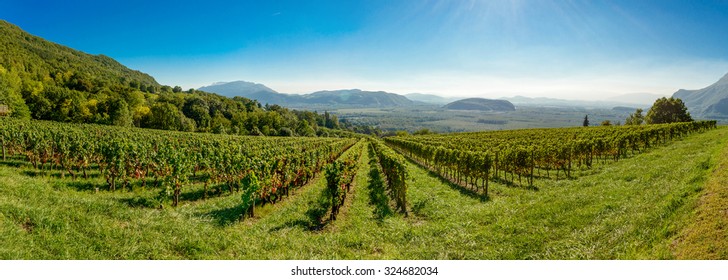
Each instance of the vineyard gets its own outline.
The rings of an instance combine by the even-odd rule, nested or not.
[[[725,131],[709,121],[660,125],[543,129],[376,138],[329,138],[233,136],[21,120],[0,118],[1,162],[0,175],[6,176],[0,191],[0,240],[14,248],[32,246],[26,241],[41,237],[52,252],[0,251],[2,258],[233,258],[624,258],[625,247],[617,254],[601,251],[597,254],[549,255],[544,243],[555,237],[557,248],[571,242],[586,242],[573,229],[602,225],[601,219],[627,227],[620,232],[626,236],[606,238],[594,247],[611,248],[623,238],[634,240],[645,234],[665,235],[660,229],[675,227],[674,219],[683,219],[690,212],[683,200],[696,197],[695,189],[714,162],[711,157],[723,148]],[[98,236],[109,236],[94,254],[80,247],[74,252],[58,253],[71,242],[98,242]],[[668,243],[678,232],[672,229],[669,235],[648,241]],[[87,229],[88,219],[104,221],[100,229]],[[594,234],[611,235],[615,231],[595,227]],[[126,239],[139,240],[136,250],[128,247]],[[602,239],[587,234],[587,240]]]
[[[133,186],[160,188],[159,207],[170,198],[174,207],[178,205],[182,190],[186,185],[204,184],[203,196],[207,198],[209,185],[233,193],[244,189],[251,207],[258,201],[265,203],[274,203],[289,195],[290,190],[303,186],[327,164],[337,159],[340,154],[355,143],[357,139],[319,138],[284,138],[227,136],[116,128],[109,130],[106,126],[65,124],[35,121],[30,122],[5,119],[0,125],[2,141],[3,159],[21,154],[34,168],[44,172],[59,170],[62,178],[68,173],[74,180],[82,174],[87,180],[89,168],[98,169],[105,178],[110,191],[129,188]]]
[[[490,132],[462,133],[438,135],[385,138],[386,142],[426,167],[431,169],[463,186],[488,196],[488,182],[494,180],[514,184],[517,175],[519,185],[524,185],[521,178],[526,177],[528,186],[533,186],[534,178],[541,177],[551,177],[551,171],[555,171],[554,177],[558,180],[560,172],[562,178],[571,177],[573,168],[589,168],[596,162],[617,161],[632,154],[638,153],[658,144],[663,144],[673,139],[683,137],[691,133],[702,132],[716,127],[716,121],[701,121],[703,122],[680,123],[645,126],[628,126],[521,130]]]

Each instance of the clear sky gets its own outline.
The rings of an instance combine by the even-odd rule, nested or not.
[[[229,1],[72,0],[68,1],[4,0],[0,2],[0,17],[35,35],[93,54],[105,54],[130,67],[150,74],[163,84],[194,88],[220,81],[243,80],[262,83],[281,92],[306,93],[321,90],[356,88],[404,93],[433,93],[448,96],[478,96],[494,98],[517,95],[581,99],[599,99],[626,93],[645,92],[668,95],[680,88],[697,89],[711,84],[728,72],[728,1],[704,1],[638,0],[616,1],[435,0]]]

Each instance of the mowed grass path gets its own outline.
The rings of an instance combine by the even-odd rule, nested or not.
[[[491,184],[492,195],[488,201],[467,195],[416,165],[409,163],[409,215],[375,213],[376,206],[371,203],[370,157],[363,151],[354,186],[337,220],[315,229],[306,213],[326,186],[322,175],[281,203],[261,208],[256,218],[238,222],[239,194],[186,203],[177,208],[153,209],[123,203],[136,195],[133,191],[95,192],[89,189],[71,187],[72,180],[25,175],[22,168],[0,165],[0,245],[0,258],[5,259],[669,259],[678,257],[681,232],[695,225],[702,195],[711,175],[726,175],[714,171],[726,148],[727,128],[718,129],[678,140],[621,161],[599,166],[577,179],[563,180],[535,180],[536,190]]]

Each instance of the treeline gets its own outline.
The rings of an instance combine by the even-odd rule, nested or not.
[[[4,21],[0,21],[0,115],[8,115],[13,117],[76,123],[88,123],[182,131],[210,132],[224,134],[282,136],[325,136],[335,132],[330,129],[339,129],[340,125],[336,117],[327,113],[321,114],[314,112],[290,110],[276,105],[268,106],[246,98],[229,98],[192,89],[184,90],[178,86],[173,87],[158,84],[150,75],[129,69],[112,59],[102,55],[94,56],[53,43],[27,33]]]

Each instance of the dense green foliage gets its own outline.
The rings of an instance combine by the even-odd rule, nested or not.
[[[645,118],[643,114],[643,109],[639,108],[635,110],[635,112],[628,117],[627,118],[625,122],[625,125],[640,125],[644,123]]]
[[[655,101],[655,102],[648,112],[645,118],[646,123],[651,124],[657,124],[681,122],[688,122],[693,121],[685,105],[681,99],[671,97],[670,99],[663,97]]]
[[[256,101],[241,97],[229,98],[192,89],[184,91],[178,86],[173,87],[160,85],[149,75],[129,69],[112,59],[102,55],[94,56],[53,43],[27,33],[12,24],[0,20],[0,104],[9,108],[10,115],[14,117],[77,123],[89,123],[162,129],[167,130],[208,132],[241,135],[294,136],[328,135],[333,131],[323,128],[338,129],[338,123],[334,121],[335,116],[318,114],[313,112],[289,110],[278,106],[262,106]]]
[[[406,182],[408,175],[406,168],[406,161],[402,156],[394,151],[379,140],[372,139],[370,148],[373,149],[376,156],[376,162],[380,165],[386,180],[386,184],[389,195],[396,205],[400,212],[407,213],[407,201],[406,197],[407,191],[407,182]]]
[[[549,171],[556,170],[556,179],[561,171],[569,178],[574,167],[591,167],[594,159],[606,161],[607,159],[618,160],[627,156],[629,152],[636,153],[660,143],[695,132],[704,131],[716,127],[716,121],[697,122],[644,126],[610,126],[579,128],[542,129],[450,134],[385,138],[386,142],[422,164],[466,187],[473,187],[477,193],[482,188],[487,197],[487,182],[492,179],[502,179],[514,185],[516,175],[520,185],[524,185],[521,179],[525,175],[529,186],[533,186],[533,178],[540,175],[542,169],[549,176]]]
[[[98,168],[105,178],[109,189],[127,188],[133,185],[147,186],[147,181],[153,178],[153,185],[160,188],[160,201],[171,197],[173,206],[178,205],[183,187],[196,183],[205,184],[204,197],[207,197],[208,185],[226,186],[231,193],[242,188],[255,188],[254,197],[265,203],[273,203],[288,195],[290,189],[304,185],[327,163],[331,162],[356,141],[352,138],[273,138],[196,134],[120,128],[111,130],[104,126],[67,124],[38,121],[25,121],[8,118],[0,118],[0,134],[4,159],[10,156],[21,155],[36,169],[46,172],[55,169],[61,171],[62,178],[67,171],[75,179],[78,173],[83,173],[86,180],[89,169]],[[251,173],[262,182],[260,186],[251,184]]]
[[[325,200],[329,200],[324,205],[328,206],[325,208],[330,208],[330,220],[335,220],[339,212],[339,208],[343,205],[348,193],[350,192],[352,183],[358,169],[358,165],[364,145],[362,140],[351,149],[353,150],[344,156],[340,157],[335,161],[325,166],[324,171],[327,184],[324,194]]]

